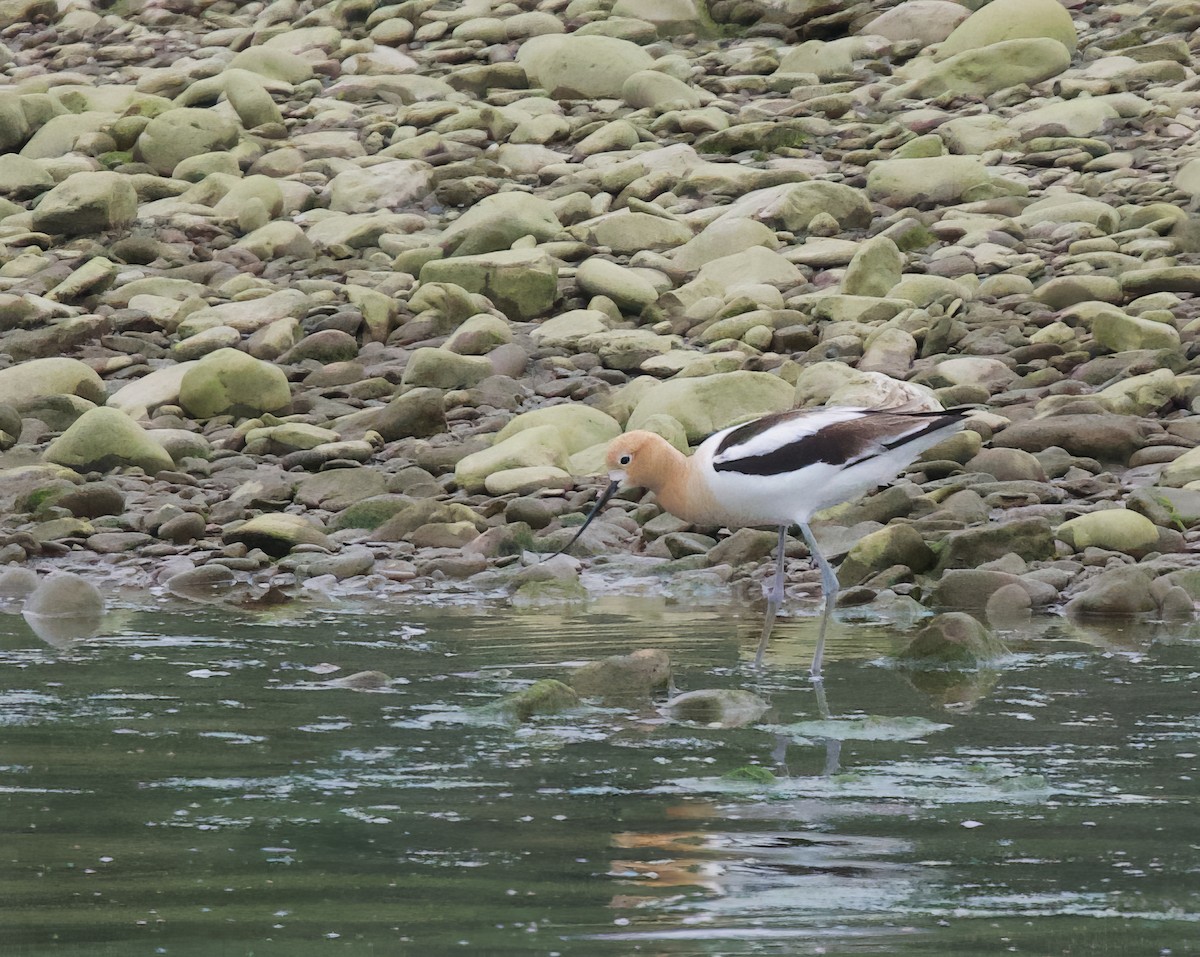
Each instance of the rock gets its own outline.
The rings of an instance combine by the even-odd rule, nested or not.
[[[998,525],[989,525],[952,532],[946,539],[938,560],[938,569],[973,568],[1012,553],[1027,561],[1051,560],[1055,554],[1054,542],[1049,523],[1042,517],[1009,521]]]
[[[147,418],[150,411],[164,405],[177,403],[182,380],[189,370],[195,366],[196,362],[179,362],[156,370],[123,386],[107,398],[107,405],[124,412],[135,420]],[[4,375],[0,371],[0,382]]]
[[[549,92],[551,96],[564,99],[585,99],[610,96],[619,97],[625,81],[635,73],[653,68],[653,60],[642,48],[629,41],[610,37],[561,34],[534,37],[521,44],[516,57],[517,61],[525,70],[531,81]]]
[[[537,466],[552,467],[565,472],[569,470],[569,453],[558,428],[550,424],[525,429],[516,432],[489,448],[470,454],[459,460],[454,470],[455,480],[459,487],[470,492],[483,491],[488,476],[504,470]]]
[[[115,485],[108,482],[91,482],[74,488],[55,498],[54,505],[59,508],[66,508],[74,517],[90,519],[108,515],[121,515],[125,510],[126,499],[123,492]]]
[[[377,691],[386,689],[390,684],[392,680],[387,674],[379,671],[370,670],[357,672],[350,675],[330,680],[328,686],[358,691]]]
[[[255,517],[223,533],[221,538],[227,543],[243,543],[249,548],[258,548],[275,558],[286,556],[296,545],[315,545],[329,549],[331,545],[325,533],[304,517],[285,513],[269,513]]]
[[[868,22],[861,30],[862,34],[882,36],[893,42],[915,41],[923,47],[945,40],[955,28],[970,15],[970,10],[964,6],[951,0],[907,0],[897,6],[885,11]]]
[[[138,205],[136,192],[126,176],[110,172],[77,172],[43,195],[33,213],[32,225],[34,230],[56,234],[83,235],[121,228],[130,225],[137,215]]]
[[[77,617],[98,619],[105,612],[105,601],[97,587],[78,575],[68,572],[55,572],[41,580],[37,587],[26,597],[22,611],[24,615],[48,618],[66,618]]]
[[[675,379],[654,387],[637,403],[627,423],[627,430],[639,429],[654,415],[669,415],[683,425],[689,442],[695,444],[712,433],[735,423],[773,412],[780,412],[791,408],[794,390],[786,381],[767,373],[739,371],[712,375]]]
[[[1091,328],[1097,342],[1115,352],[1129,351],[1141,349],[1178,349],[1180,345],[1180,335],[1174,327],[1168,324],[1128,315],[1113,307],[1100,312],[1091,320]]]
[[[666,688],[670,680],[671,670],[669,656],[659,649],[643,649],[627,655],[616,655],[586,664],[576,669],[571,676],[570,684],[579,695],[587,697],[644,697],[657,690]]]
[[[940,156],[925,158],[883,160],[872,164],[868,173],[867,191],[871,198],[894,208],[924,204],[954,204],[981,190],[992,181],[987,169],[975,156]]]
[[[10,404],[41,396],[68,395],[77,396],[92,403],[103,403],[105,398],[104,383],[91,367],[76,359],[66,358],[34,359],[0,370],[0,402]]]
[[[1031,603],[1042,605],[1052,603],[1057,593],[1051,586],[1041,587],[1041,583],[1028,582],[1016,575],[1001,571],[981,568],[957,568],[944,571],[932,590],[928,603],[931,607],[973,611],[985,609],[994,594],[1004,589],[1016,586],[1022,589]]]
[[[1200,522],[1200,489],[1189,489],[1158,486],[1135,489],[1126,500],[1127,507],[1144,515],[1156,525],[1166,528],[1176,527],[1183,531]],[[1200,466],[1195,469],[1196,476],[1200,479]],[[1172,465],[1181,461],[1177,458]]]
[[[863,243],[855,253],[847,268],[842,284],[843,292],[847,295],[876,296],[887,296],[892,288],[900,281],[905,259],[895,243],[889,237],[879,236]]]
[[[1157,548],[1159,539],[1158,528],[1150,519],[1135,511],[1121,508],[1092,511],[1063,523],[1055,531],[1055,537],[1080,552],[1089,547],[1095,547],[1139,556]]]
[[[931,98],[947,94],[984,97],[1015,85],[1032,85],[1061,74],[1070,67],[1071,53],[1058,41],[1045,38],[1012,39],[961,52],[936,64],[920,77],[885,93],[881,100],[888,102],[904,99]]]
[[[985,448],[975,455],[964,465],[966,472],[983,472],[991,475],[999,481],[1025,481],[1044,482],[1048,480],[1045,469],[1035,456],[1023,450],[1006,448]]]
[[[442,234],[441,243],[448,255],[474,255],[509,249],[516,240],[529,235],[540,242],[551,240],[563,230],[551,202],[523,192],[511,191],[485,197],[452,222]]]
[[[208,109],[178,108],[161,113],[153,118],[139,134],[135,147],[135,156],[163,176],[169,176],[182,160],[207,153],[230,149],[237,143],[238,131],[236,124],[215,111]]]
[[[1094,458],[1104,462],[1127,462],[1132,453],[1146,445],[1156,428],[1143,420],[1127,416],[1088,414],[1068,414],[1016,423],[995,434],[992,440],[993,447],[1018,448],[1035,453],[1056,445],[1073,455]]]
[[[557,297],[557,265],[547,254],[539,250],[514,249],[426,262],[420,269],[421,283],[443,283],[454,284],[467,291],[484,295],[512,321],[527,321],[537,318],[550,309]]]
[[[340,581],[352,577],[370,574],[375,565],[376,559],[371,550],[363,546],[353,546],[344,550],[341,554],[329,557],[322,557],[309,562],[301,562],[298,566],[298,572],[308,577],[316,577],[329,575]]]
[[[0,601],[4,602],[19,599],[24,599],[38,588],[40,580],[36,572],[31,569],[11,566],[0,569]]]
[[[1157,611],[1157,604],[1151,593],[1151,577],[1140,568],[1127,566],[1105,572],[1088,583],[1086,590],[1067,603],[1066,611],[1069,616],[1086,618],[1090,617],[1129,616],[1149,614]]]
[[[1030,595],[1021,584],[1007,584],[996,590],[988,599],[985,610],[985,618],[993,628],[1006,629],[1014,629],[1027,626],[1032,616],[1032,601]]]
[[[101,407],[87,411],[45,450],[44,457],[46,461],[70,467],[79,472],[106,471],[121,467],[139,467],[149,474],[173,468],[174,463],[169,454],[140,426],[120,410]]]
[[[508,696],[487,707],[488,712],[505,715],[522,724],[539,715],[552,715],[578,708],[581,704],[578,694],[567,685],[554,679],[544,679],[536,682],[528,688]]]
[[[496,442],[499,443],[520,432],[533,428],[552,427],[558,431],[562,444],[571,455],[595,445],[607,443],[621,434],[622,430],[620,424],[610,416],[596,409],[581,404],[563,404],[534,410],[517,416],[511,420],[496,434]]]
[[[1069,55],[1074,53],[1078,44],[1078,37],[1070,14],[1058,0],[994,0],[974,12],[951,33],[938,49],[935,57],[944,59],[969,50],[975,50],[1019,38],[1048,38],[1058,41]]]
[[[899,657],[900,662],[904,667],[917,668],[973,670],[986,667],[1007,654],[1007,649],[989,633],[983,625],[968,614],[960,612],[949,612],[934,617],[919,633]]]
[[[405,386],[434,388],[439,390],[463,388],[471,388],[493,374],[493,367],[487,358],[479,356],[465,356],[437,348],[423,348],[415,351],[409,359],[402,381]]]
[[[679,695],[669,700],[663,708],[665,713],[676,720],[692,722],[712,727],[741,727],[755,723],[770,709],[768,703],[752,692],[739,689],[703,689]]]
[[[927,571],[934,564],[935,558],[933,551],[927,546],[919,533],[910,525],[897,524],[886,527],[863,537],[852,547],[838,570],[838,580],[842,588],[860,584],[879,571],[897,565],[902,565],[917,572]]]
[[[236,580],[232,571],[226,566],[219,564],[209,564],[175,574],[167,579],[164,584],[168,592],[178,597],[198,601],[216,600],[225,597]]]
[[[279,368],[234,349],[226,348],[210,353],[202,358],[184,374],[180,382],[179,402],[190,414],[198,418],[205,419],[220,415],[250,416],[265,412],[277,412],[290,404],[291,395],[286,376]]]
[[[582,291],[593,296],[604,296],[612,300],[624,311],[637,314],[658,299],[658,292],[648,280],[631,270],[599,257],[590,257],[577,270],[576,278]]]
[[[409,437],[426,437],[447,431],[447,423],[442,392],[440,388],[411,388],[389,401],[387,405],[371,414],[368,427],[379,433],[386,443]]]

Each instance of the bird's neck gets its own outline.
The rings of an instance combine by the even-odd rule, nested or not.
[[[697,477],[694,461],[664,441],[654,449],[653,481],[646,484],[654,493],[660,505],[668,512],[685,521],[696,523],[705,523],[705,516],[711,509],[710,494],[705,483]]]

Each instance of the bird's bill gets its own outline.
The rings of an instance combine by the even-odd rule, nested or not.
[[[575,534],[568,543],[549,558],[553,558],[565,553],[577,542],[584,532],[601,510],[616,493],[621,485],[621,478],[613,478],[609,483],[597,501],[595,505]]]

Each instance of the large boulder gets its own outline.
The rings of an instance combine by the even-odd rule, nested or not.
[[[44,454],[46,461],[69,467],[78,472],[105,471],[120,467],[139,467],[152,474],[175,467],[172,458],[146,431],[123,412],[115,408],[99,407],[86,412],[58,438],[51,443]]]
[[[641,429],[651,416],[668,415],[682,424],[689,442],[695,444],[714,432],[731,425],[770,413],[785,411],[791,408],[795,388],[781,378],[767,373],[748,371],[733,372],[671,380],[653,388],[637,403],[627,423],[627,430]]]
[[[507,423],[496,436],[496,441],[501,442],[525,430],[547,426],[557,429],[568,452],[572,454],[601,443],[607,443],[622,433],[621,425],[613,417],[584,404],[571,403],[557,405],[535,410],[518,415]]]
[[[284,557],[297,545],[315,545],[331,549],[331,543],[322,530],[304,517],[285,513],[269,513],[255,517],[224,533],[223,540],[228,543],[241,543],[250,548],[258,548],[273,557]]]
[[[232,348],[224,348],[206,355],[185,373],[180,384],[179,401],[189,414],[201,419],[222,415],[248,416],[266,412],[277,412],[290,404],[291,396],[287,378],[279,368]]]
[[[1011,86],[1036,83],[1062,73],[1070,66],[1071,55],[1063,45],[1055,40],[1043,38],[1012,39],[965,51],[942,61],[918,78],[888,91],[883,97],[884,101],[906,98],[930,98],[947,93],[984,97]]]
[[[922,668],[974,670],[985,666],[1006,655],[1006,649],[980,622],[964,612],[948,612],[935,617],[927,624],[899,657],[901,664],[907,667]]]
[[[427,262],[420,270],[421,283],[447,283],[456,285],[469,292],[483,294],[512,321],[529,321],[547,312],[557,297],[557,263],[541,250],[516,249],[499,251]]]
[[[1058,41],[1069,54],[1074,54],[1078,44],[1078,38],[1071,15],[1059,0],[992,0],[959,24],[938,49],[936,56],[941,60],[964,52],[1019,38],[1048,38]]]
[[[33,212],[32,225],[35,230],[57,234],[80,235],[120,228],[129,225],[137,217],[138,203],[137,195],[128,177],[116,173],[103,171],[75,173],[45,194]]]
[[[27,401],[36,397],[62,395],[76,396],[96,404],[104,402],[105,392],[103,381],[91,367],[76,359],[52,357],[32,360],[0,370],[0,403],[10,404]]]
[[[1159,539],[1159,529],[1150,519],[1135,511],[1121,508],[1099,510],[1085,514],[1064,523],[1055,530],[1055,537],[1079,551],[1093,547],[1139,556],[1157,547]]]
[[[517,53],[517,60],[532,81],[557,98],[580,98],[619,97],[624,83],[632,74],[652,68],[654,60],[645,50],[630,41],[611,37],[570,34],[549,34],[531,38],[521,45]]]
[[[215,110],[192,108],[178,108],[161,113],[149,122],[138,137],[135,147],[135,156],[162,175],[169,176],[182,160],[203,154],[231,149],[238,141],[238,125]]]
[[[558,469],[564,478],[569,476],[570,454],[558,428],[552,425],[544,425],[515,432],[489,448],[467,455],[458,462],[455,468],[455,479],[459,487],[469,492],[483,491],[488,477],[495,473],[512,469],[540,466]]]
[[[509,249],[515,241],[525,236],[532,236],[539,241],[547,241],[563,230],[552,205],[548,200],[522,192],[511,191],[485,197],[451,223],[442,234],[441,244],[449,255],[473,255]]]

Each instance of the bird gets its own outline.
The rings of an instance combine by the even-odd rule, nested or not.
[[[659,435],[642,429],[624,433],[611,441],[605,453],[609,482],[573,538],[555,554],[567,552],[621,487],[643,487],[654,493],[662,509],[689,523],[733,528],[769,526],[778,527],[778,557],[773,583],[765,592],[767,612],[753,666],[761,669],[768,640],[784,594],[784,552],[790,526],[797,526],[821,575],[824,608],[817,645],[810,673],[815,681],[821,679],[826,631],[839,587],[837,576],[819,549],[809,524],[813,515],[836,504],[855,500],[874,488],[890,482],[919,455],[962,427],[969,410],[903,411],[821,406],[774,413],[718,431],[704,439],[689,458]]]

